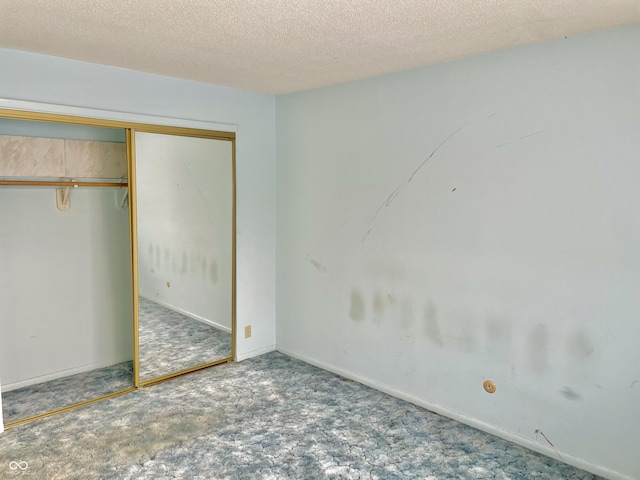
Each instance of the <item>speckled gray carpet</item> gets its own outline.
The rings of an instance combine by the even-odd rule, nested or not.
[[[204,370],[123,396],[8,430],[0,438],[0,477],[15,478],[16,473],[29,474],[38,479],[347,479],[595,479],[592,475],[366,387],[274,352],[239,363],[230,363]]]
[[[139,333],[140,355],[140,380],[150,380],[157,377],[231,356],[231,334],[223,331],[188,317],[139,296]]]
[[[231,335],[185,316],[155,303],[140,297],[139,333],[140,341],[140,379],[147,380],[230,356],[231,352]],[[51,411],[129,388],[133,386],[132,361],[115,365],[2,393],[2,406],[5,423]]]
[[[37,384],[15,390],[2,392],[3,421],[7,423],[55,410],[71,405],[102,396],[127,389],[133,386],[132,362],[125,362],[119,364]]]

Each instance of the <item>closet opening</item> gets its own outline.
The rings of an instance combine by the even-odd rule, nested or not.
[[[133,346],[129,214],[124,193],[128,191],[126,129],[4,118],[0,118],[0,295],[0,376],[4,424],[10,426],[133,390]]]

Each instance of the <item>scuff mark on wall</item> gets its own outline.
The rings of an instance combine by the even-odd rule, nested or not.
[[[575,392],[571,387],[565,386],[560,392],[566,399],[574,401],[575,400],[581,400],[582,396]]]
[[[326,273],[327,271],[326,267],[319,261],[314,258],[307,256],[307,259],[310,264],[314,266],[316,270],[322,273]]]
[[[364,236],[362,241],[364,242],[372,231],[373,225],[380,214],[384,209],[389,207],[401,191],[407,186],[426,164],[436,153],[441,148],[452,138],[468,125],[468,123],[463,125],[451,133],[435,147],[432,151],[413,172],[406,181],[397,186],[388,196],[385,200],[379,207],[371,220],[369,229]]]
[[[464,128],[469,124],[465,124],[460,127],[454,131],[441,142],[411,175],[408,180],[407,183],[411,182],[413,179],[424,166],[434,155],[439,149],[443,146],[453,137]]]
[[[528,134],[524,136],[520,137],[520,141],[521,140],[537,135],[538,135],[546,131],[545,129],[538,131]]]
[[[544,133],[547,130],[545,129],[530,133],[526,135],[519,137],[519,139],[514,141],[514,140],[502,143],[494,146],[495,149],[500,148],[505,146],[528,138],[534,136]]]

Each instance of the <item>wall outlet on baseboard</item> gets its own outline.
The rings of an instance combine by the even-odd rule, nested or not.
[[[244,335],[245,339],[250,338],[252,334],[251,331],[251,325],[246,325],[244,328]]]

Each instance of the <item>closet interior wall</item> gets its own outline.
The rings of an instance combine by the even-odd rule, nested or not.
[[[0,325],[0,381],[4,392],[58,378],[132,360],[133,348],[129,230],[129,210],[122,201],[124,188],[70,188],[68,210],[61,212],[56,202],[56,187],[5,185],[0,187]],[[0,180],[11,182],[17,180],[57,181],[83,177],[96,181],[110,179],[114,182],[126,181],[126,151],[124,130],[5,119],[0,119]],[[102,164],[90,160],[96,156],[105,160]]]

